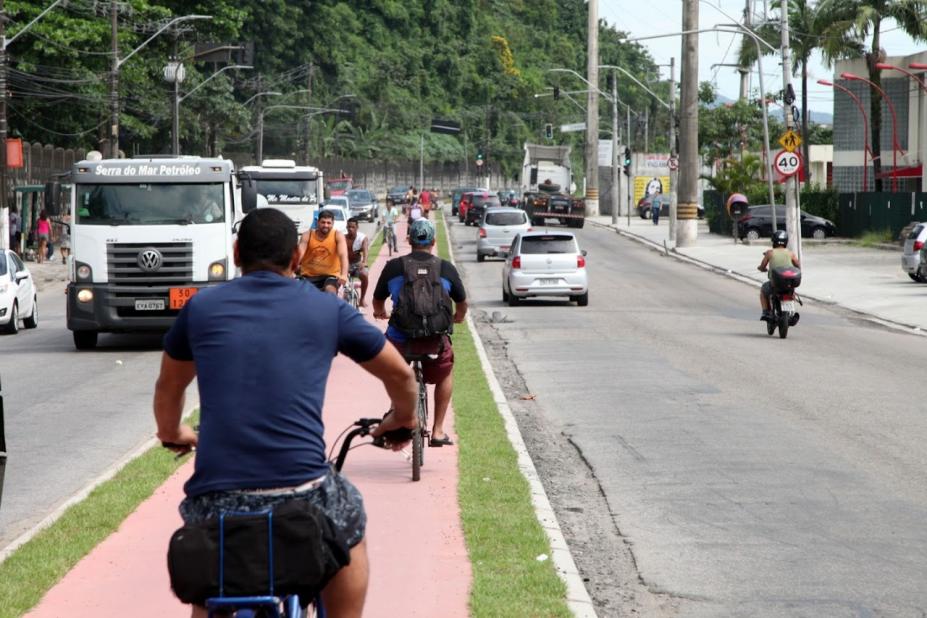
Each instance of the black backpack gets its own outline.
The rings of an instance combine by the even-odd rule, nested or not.
[[[417,339],[452,333],[453,322],[452,301],[441,280],[442,261],[437,256],[431,256],[426,260],[415,259],[409,255],[401,258],[404,281],[390,319],[390,324],[411,339]]]

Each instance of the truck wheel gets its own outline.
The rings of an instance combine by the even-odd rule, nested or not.
[[[543,225],[545,221],[541,218],[533,217],[531,219],[531,225],[535,227],[539,227]]]
[[[98,335],[98,331],[73,331],[73,336],[75,347],[79,350],[88,350],[93,349],[97,346]]]
[[[584,218],[581,218],[576,220],[575,227],[579,229],[580,229],[584,228],[584,224],[585,222]]]

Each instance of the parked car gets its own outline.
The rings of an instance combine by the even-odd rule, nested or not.
[[[506,256],[516,235],[532,230],[526,213],[520,209],[508,207],[500,207],[487,210],[482,218],[478,233],[477,248],[477,262],[483,262],[486,257]]]
[[[347,221],[350,217],[346,208],[337,203],[329,202],[324,205],[321,210],[332,211],[334,214],[334,229],[343,233],[346,234],[347,230]]]
[[[651,209],[654,202],[660,203],[660,217],[669,216],[670,204],[670,196],[667,194],[657,194],[653,195],[647,195],[641,198],[636,206],[638,215],[643,219],[650,219],[652,215]],[[705,215],[705,209],[700,203],[697,207],[697,215],[699,219],[703,219]]]
[[[515,306],[522,300],[529,297],[544,296],[567,297],[581,306],[587,306],[589,298],[586,265],[586,251],[579,249],[575,235],[570,232],[531,231],[520,234],[514,239],[502,271],[502,299],[511,306]]]
[[[737,220],[738,237],[742,239],[756,240],[762,237],[769,237],[772,233],[772,224],[771,205],[758,205],[748,208],[747,213]],[[836,226],[829,220],[801,211],[801,236],[817,239],[822,239],[836,235]],[[777,205],[777,229],[786,229],[785,207],[781,205]]]
[[[387,191],[386,202],[388,206],[395,205],[401,205],[406,203],[406,195],[409,188],[405,186],[394,186]]]
[[[12,250],[4,249],[0,251],[0,330],[12,334],[17,333],[20,327],[20,322],[27,330],[38,326],[37,292],[31,273],[19,257]]]
[[[466,225],[477,225],[482,219],[483,215],[489,208],[496,207],[501,207],[501,203],[497,194],[494,192],[485,193],[481,192],[475,192],[467,203],[464,221]]]
[[[351,217],[356,217],[371,222],[375,221],[379,212],[379,204],[377,198],[371,191],[364,189],[354,189],[347,192],[349,200]]]
[[[923,250],[927,241],[927,222],[920,222],[913,227],[905,239],[903,253],[901,260],[902,269],[908,274],[911,279],[917,282],[923,282],[927,281],[927,264],[924,259]]]
[[[458,211],[459,203],[463,194],[466,193],[480,190],[476,187],[458,187],[451,192],[452,207],[451,212],[452,216],[458,216]]]

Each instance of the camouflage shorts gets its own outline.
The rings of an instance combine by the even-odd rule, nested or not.
[[[365,537],[366,515],[361,494],[346,478],[332,470],[319,485],[303,492],[278,495],[258,494],[235,490],[212,492],[185,498],[178,507],[185,524],[198,523],[211,518],[216,518],[222,512],[248,512],[259,511],[290,500],[305,500],[317,507],[329,517],[350,548],[356,545]]]

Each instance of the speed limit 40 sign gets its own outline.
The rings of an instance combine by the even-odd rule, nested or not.
[[[796,152],[790,152],[782,149],[776,156],[773,163],[774,167],[779,174],[784,177],[789,177],[797,173],[801,167],[802,161],[800,155]]]

